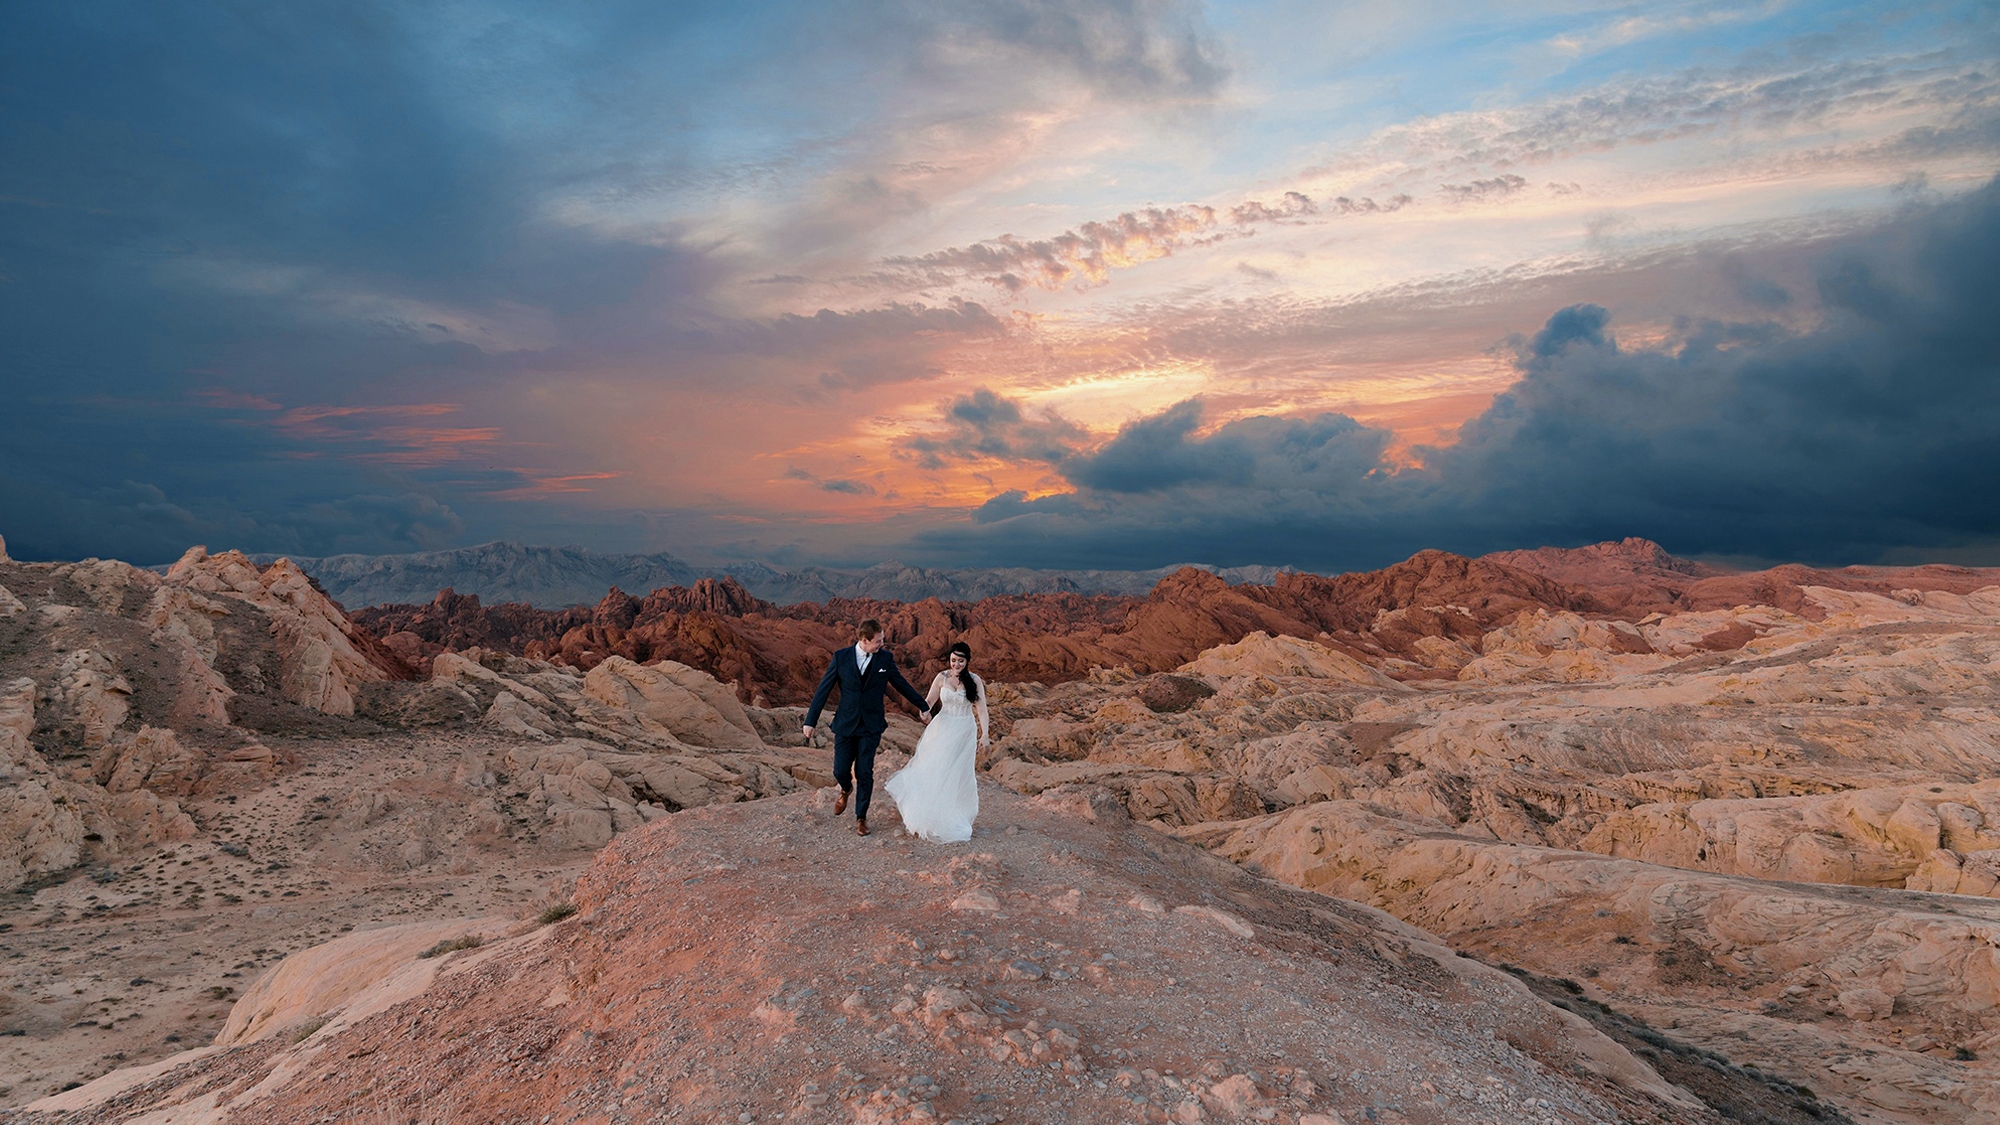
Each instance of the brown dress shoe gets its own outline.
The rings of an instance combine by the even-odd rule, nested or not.
[[[857,834],[864,837],[870,835],[870,830],[865,819],[861,819],[857,818],[856,830]]]
[[[849,799],[849,795],[847,791],[843,790],[837,798],[834,810],[836,816],[843,814],[848,806]]]

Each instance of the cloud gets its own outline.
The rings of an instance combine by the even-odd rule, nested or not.
[[[1283,563],[1322,569],[1380,565],[1426,545],[1466,552],[1648,535],[1683,553],[1848,562],[1880,560],[1913,549],[2000,549],[2000,321],[1990,315],[2000,284],[2000,180],[1959,201],[1926,209],[1830,252],[1817,264],[1817,322],[1792,330],[1758,314],[1789,302],[1754,284],[1743,297],[1743,319],[1688,318],[1659,344],[1621,346],[1612,310],[1588,302],[1563,308],[1510,345],[1518,381],[1446,446],[1421,450],[1423,467],[1390,473],[1382,460],[1388,435],[1339,415],[1240,419],[1204,432],[1203,402],[1192,399],[1130,424],[1095,448],[1073,448],[1055,464],[1074,491],[1035,499],[1013,491],[992,498],[969,525],[920,533],[906,551],[1013,565],[1159,565],[1170,560]],[[1739,277],[1758,275],[1747,251],[1738,257]]]
[[[823,492],[851,495],[876,495],[877,489],[866,482],[851,479],[823,478],[799,467],[791,467],[782,475],[787,479],[809,482]]]
[[[1443,113],[1383,128],[1350,150],[1299,173],[1305,184],[1364,182],[1413,190],[1440,177],[1477,176],[1488,181],[1576,157],[1720,138],[1734,150],[1717,158],[1761,168],[1789,160],[1854,165],[1993,151],[2000,79],[1981,57],[1920,53],[1799,64],[1794,59],[1749,61],[1731,68],[1699,68],[1617,82],[1511,107]],[[1906,115],[1930,120],[1883,137],[1880,125]],[[1829,132],[1846,127],[1855,135],[1853,141],[1827,141]]]
[[[1167,256],[1191,244],[1218,224],[1213,207],[1191,205],[1127,212],[1111,220],[1088,222],[1050,238],[1029,240],[1007,235],[968,246],[951,248],[916,257],[888,257],[868,280],[901,288],[947,285],[972,278],[1014,293],[1029,287],[1055,291],[1072,285],[1082,288],[1106,284],[1114,269],[1126,268]]]
[[[1292,220],[1319,213],[1319,207],[1308,195],[1295,191],[1287,191],[1276,205],[1268,205],[1258,200],[1248,201],[1231,209],[1230,214],[1231,220],[1239,225],[1247,225]]]
[[[1324,213],[1342,216],[1393,213],[1412,202],[1406,193],[1382,201],[1338,197],[1324,208],[1302,192],[1288,190],[1273,204],[1251,199],[1219,213],[1216,207],[1194,204],[1126,212],[1111,220],[1087,222],[1047,239],[1024,239],[1011,234],[923,255],[884,258],[875,270],[854,280],[861,285],[895,289],[921,289],[977,280],[1014,294],[1030,288],[1054,291],[1066,288],[1085,289],[1107,284],[1114,272],[1250,233],[1261,224],[1297,224]]]
[[[927,470],[943,469],[948,463],[990,460],[1058,465],[1073,456],[1089,442],[1090,434],[1053,411],[1045,411],[1033,416],[1018,403],[982,386],[969,395],[953,399],[944,410],[944,428],[911,436],[900,443],[900,450]]]
[[[399,495],[356,495],[313,506],[306,513],[323,534],[360,541],[406,543],[422,551],[450,546],[465,529],[464,522],[451,508],[424,494],[407,493]]]
[[[1510,173],[1487,179],[1477,180],[1464,184],[1440,184],[1440,189],[1449,201],[1460,204],[1479,203],[1508,197],[1525,189],[1528,183],[1524,177]]]
[[[1306,418],[1254,417],[1231,422],[1204,436],[1198,434],[1205,408],[1199,398],[1183,401],[1154,416],[1130,423],[1091,455],[1069,459],[1060,467],[1063,475],[1082,489],[1113,494],[1163,493],[1191,486],[1251,490],[1312,490],[1326,498],[1349,491],[1378,465],[1391,437],[1386,431],[1365,427],[1342,414],[1326,413]]]
[[[1229,76],[1219,41],[1205,28],[1198,5],[1164,0],[965,0],[955,3],[913,2],[896,7],[922,31],[927,66],[957,66],[997,47],[1084,78],[1106,93],[1132,99],[1211,98]]]

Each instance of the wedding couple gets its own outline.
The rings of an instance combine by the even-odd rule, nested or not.
[[[803,733],[809,742],[830,692],[837,684],[842,694],[833,718],[835,778],[841,790],[834,814],[843,814],[854,792],[857,834],[869,835],[867,816],[872,796],[874,755],[886,725],[884,706],[886,691],[892,686],[927,715],[927,727],[910,762],[884,786],[897,807],[906,830],[936,842],[968,841],[978,806],[974,769],[977,749],[989,740],[985,682],[969,671],[970,649],[963,641],[950,646],[947,669],[933,678],[927,698],[919,695],[898,670],[893,655],[884,649],[881,625],[870,618],[858,624],[856,645],[835,651],[804,718]]]

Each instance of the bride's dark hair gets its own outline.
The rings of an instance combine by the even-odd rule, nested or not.
[[[969,702],[976,702],[979,698],[977,683],[969,668],[972,653],[968,645],[961,641],[951,645],[947,652],[947,663],[951,654],[962,655],[966,660],[968,667],[958,673]]]

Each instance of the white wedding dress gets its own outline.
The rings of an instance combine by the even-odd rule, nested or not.
[[[933,690],[942,702],[942,711],[929,722],[908,765],[887,781],[885,789],[898,809],[905,829],[934,842],[958,842],[970,840],[978,806],[975,772],[977,748],[987,734],[986,685],[975,674],[978,702],[970,701],[956,676],[946,672],[933,682]]]

